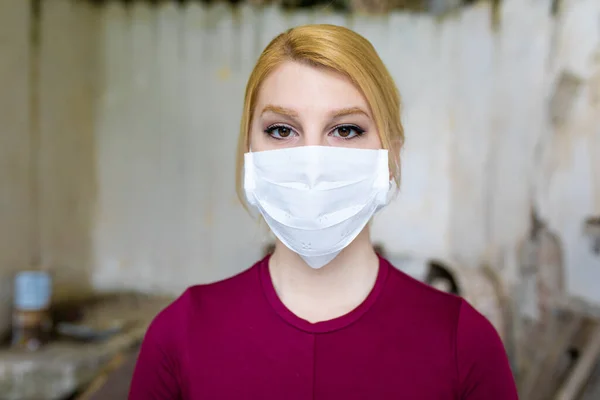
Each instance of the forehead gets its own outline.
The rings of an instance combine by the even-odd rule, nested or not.
[[[257,108],[261,109],[266,103],[296,110],[300,112],[321,111],[344,108],[359,107],[368,112],[369,107],[363,95],[352,83],[348,78],[337,72],[296,62],[290,61],[284,63],[274,70],[262,83],[257,100]]]

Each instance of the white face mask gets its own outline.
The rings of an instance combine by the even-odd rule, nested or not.
[[[326,265],[357,237],[375,213],[387,203],[391,187],[388,162],[388,151],[321,146],[301,146],[292,148],[246,153],[244,184],[247,199],[262,215],[276,237],[289,248],[300,255],[310,267],[317,269]]]

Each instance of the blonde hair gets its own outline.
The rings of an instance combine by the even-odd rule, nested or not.
[[[340,26],[322,24],[301,26],[290,29],[274,38],[261,54],[247,84],[237,152],[236,188],[242,204],[246,204],[243,186],[244,155],[249,149],[249,134],[260,86],[267,76],[283,63],[287,61],[299,62],[337,72],[347,77],[364,95],[371,109],[384,149],[390,149],[390,172],[398,187],[400,182],[400,150],[404,142],[404,134],[400,116],[401,101],[398,90],[390,74],[370,42],[356,32]]]

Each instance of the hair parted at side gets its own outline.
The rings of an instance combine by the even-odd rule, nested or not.
[[[249,149],[249,135],[260,87],[265,78],[285,61],[293,61],[331,70],[346,76],[364,95],[373,115],[384,148],[390,150],[390,171],[398,187],[400,183],[400,150],[404,142],[404,134],[400,116],[401,101],[399,93],[394,81],[371,43],[359,34],[349,29],[339,26],[323,24],[300,26],[290,29],[274,38],[261,54],[247,84],[240,130],[237,153],[236,187],[238,196],[244,205],[246,204],[243,186],[244,155]]]

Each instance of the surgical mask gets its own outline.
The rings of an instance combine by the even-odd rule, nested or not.
[[[391,186],[387,150],[358,149],[324,146],[301,146],[290,148],[258,152],[245,153],[244,189],[248,202],[260,212],[275,236],[287,247],[301,256],[310,267],[317,269],[326,265],[356,238],[377,211],[388,203]]]

